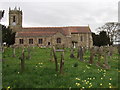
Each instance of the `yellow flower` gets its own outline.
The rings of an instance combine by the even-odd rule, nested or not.
[[[111,85],[111,83],[108,84]]]
[[[81,87],[84,89],[86,87]]]
[[[88,83],[91,85],[92,85],[92,83]]]
[[[19,72],[18,73],[19,75]]]
[[[101,80],[103,79],[102,77]]]
[[[8,90],[10,87],[11,86],[8,86]]]
[[[112,78],[109,79],[112,80]]]
[[[91,88],[91,86],[88,87]]]
[[[102,86],[102,83],[99,85]]]
[[[112,86],[109,86],[109,88],[112,88]]]
[[[103,71],[106,72],[106,70]]]
[[[89,81],[86,82],[89,83]]]
[[[90,79],[91,81],[91,78]]]
[[[81,80],[78,78],[76,78],[76,80]]]
[[[76,83],[77,86],[80,86],[80,83]]]

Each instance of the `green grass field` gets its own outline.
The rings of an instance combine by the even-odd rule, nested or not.
[[[6,48],[4,55],[3,53],[2,74],[2,78],[3,88],[118,88],[118,72],[119,74],[118,65],[118,54],[116,53],[113,55],[112,60],[109,60],[109,64],[111,67],[111,69],[107,70],[101,68],[96,66],[95,64],[93,65],[88,64],[87,62],[89,59],[89,52],[88,50],[84,56],[84,58],[85,62],[82,62],[75,58],[76,59],[73,59],[69,58],[70,54],[70,49],[65,49],[64,71],[64,74],[60,75],[58,71],[57,73],[55,70],[55,62],[51,62],[50,59],[51,59],[50,52],[51,49],[49,48],[40,48],[36,47],[32,50],[31,54],[32,56],[30,60],[25,60],[25,71],[24,73],[20,73],[20,60],[18,59],[21,54],[21,49],[17,49],[16,52],[16,58],[13,58],[12,55],[12,48]],[[60,64],[60,52],[57,53],[57,54],[59,62]],[[76,64],[78,64],[77,68],[73,66]],[[76,57],[77,55],[77,49],[75,55]],[[97,60],[97,58],[95,58],[95,63]]]

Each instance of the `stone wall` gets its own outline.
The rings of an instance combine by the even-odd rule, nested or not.
[[[59,32],[57,33],[56,34],[52,36],[40,37],[16,37],[15,44],[21,46],[25,45],[29,45],[29,39],[33,39],[33,44],[31,45],[35,46],[36,45],[42,47],[43,46],[47,47],[51,47],[52,45],[57,46],[58,46],[61,47],[59,46],[69,47],[69,48],[73,46],[72,41],[78,42],[74,45],[77,47],[79,46],[86,47],[92,47],[93,43],[92,41],[92,37],[91,34],[87,33],[88,34],[83,33],[79,34],[71,34],[71,36],[67,37],[61,33]],[[24,40],[24,44],[19,44],[19,39],[23,39]],[[41,44],[38,43],[39,38],[40,39],[43,39],[43,43]],[[57,43],[57,38],[61,38],[61,43]],[[48,42],[50,42],[50,45],[48,45]],[[82,42],[81,39],[81,35],[82,37]]]

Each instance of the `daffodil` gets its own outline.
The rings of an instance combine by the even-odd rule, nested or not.
[[[18,73],[19,75],[19,72]]]
[[[109,79],[112,80],[112,78]]]
[[[54,75],[57,76],[57,74]]]
[[[11,86],[8,86],[8,90],[10,87]]]
[[[109,86],[109,88],[112,88],[112,86]]]
[[[80,86],[80,83],[76,83],[77,86]]]
[[[103,71],[106,72],[106,70]]]
[[[84,89],[86,87],[81,87]]]
[[[108,84],[111,85],[111,83]]]
[[[102,83],[100,83],[100,86],[102,86]]]

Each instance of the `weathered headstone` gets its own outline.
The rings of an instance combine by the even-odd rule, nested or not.
[[[29,47],[27,48],[28,54],[27,59],[31,59],[31,48]]]
[[[94,48],[93,46],[90,50],[90,58],[89,63],[92,64],[94,63],[94,59],[95,53]]]
[[[108,54],[109,50],[108,52],[108,47],[104,47],[103,52],[104,59],[103,68],[107,69],[111,68],[110,67],[108,63]]]
[[[53,47],[53,54],[55,62],[56,70],[57,72],[58,70],[58,65],[57,58],[55,50],[55,47]]]
[[[16,57],[16,47],[15,46],[11,47],[13,48],[13,55],[11,56]]]
[[[25,68],[25,59],[24,48],[22,50],[22,54],[20,58],[21,62],[21,72],[24,72]]]
[[[60,74],[63,74],[63,70],[64,62],[64,52],[62,52],[61,56],[60,69]]]
[[[79,52],[79,57],[80,61],[83,61],[83,49],[84,48],[80,47]]]
[[[102,66],[101,61],[102,51],[103,53],[102,49],[103,51],[102,47],[99,47],[98,51],[96,52],[98,55],[98,59],[97,66]]]
[[[117,46],[119,47],[117,47],[119,55],[120,55],[120,45]]]
[[[74,53],[74,48],[71,48],[71,51],[70,58],[75,58]]]

